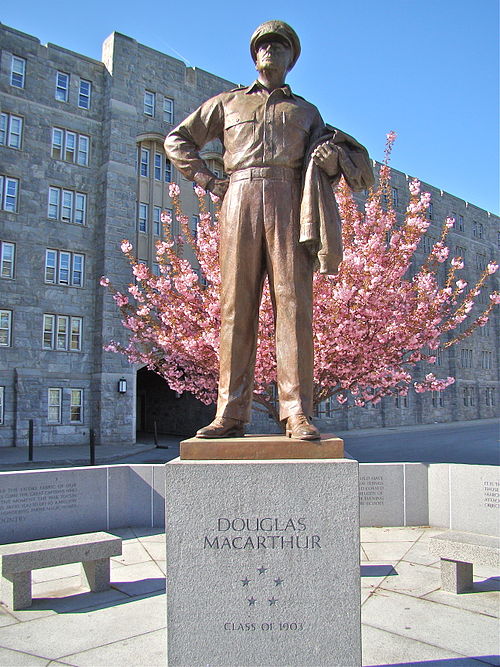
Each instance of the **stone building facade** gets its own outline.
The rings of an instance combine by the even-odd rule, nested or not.
[[[135,369],[121,356],[102,350],[107,341],[126,339],[114,302],[98,282],[104,274],[118,287],[130,282],[130,270],[118,247],[124,237],[132,241],[139,257],[154,267],[154,242],[161,234],[160,213],[169,208],[168,181],[179,183],[185,211],[195,227],[197,208],[191,184],[174,171],[161,149],[164,135],[205,99],[235,84],[149,48],[115,32],[104,42],[101,62],[51,44],[41,45],[38,39],[0,24],[0,446],[26,445],[29,419],[33,419],[35,440],[39,444],[86,444],[93,428],[98,443],[127,445],[135,442],[137,429],[150,431],[155,420],[163,431],[182,432],[181,411],[186,415],[186,434],[206,419],[209,413],[187,397],[179,397],[144,369]],[[379,407],[329,413],[330,407],[321,405],[319,417],[339,429],[491,417],[496,413],[498,357],[494,343],[498,325],[496,320],[442,357],[440,372],[457,376],[457,383],[441,396],[411,395],[405,405],[388,400]],[[452,242],[466,258],[470,280],[494,254],[499,242],[499,218],[428,185],[433,197],[433,218],[437,228],[446,215],[455,215],[462,223],[451,234]],[[395,170],[393,177],[400,211],[405,210],[406,176]],[[204,156],[214,170],[222,171],[220,147],[215,144],[205,147]],[[265,420],[255,421],[254,428],[270,427]]]

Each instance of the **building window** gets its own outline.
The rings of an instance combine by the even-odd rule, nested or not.
[[[7,347],[11,346],[12,313],[12,311],[8,310],[0,310],[0,346]]]
[[[484,351],[481,351],[480,361],[480,365],[481,369],[490,370],[492,367],[492,352],[483,350]]]
[[[197,238],[198,233],[199,217],[198,215],[192,215],[191,220],[190,230],[194,239],[196,240]]]
[[[463,232],[465,227],[464,226],[464,216],[462,215],[458,215],[458,223],[457,227],[458,231],[459,231]]]
[[[50,249],[46,249],[45,272],[45,282],[47,283],[71,286],[82,287],[84,280],[84,262],[85,258],[82,254]]]
[[[63,189],[55,187],[49,187],[48,204],[48,218],[51,219],[85,225],[86,219],[86,194]]]
[[[462,368],[472,368],[472,356],[473,352],[472,349],[461,349],[460,353],[461,365]]]
[[[478,235],[478,224],[476,221],[472,221],[472,232],[474,237],[477,237]]]
[[[0,208],[6,211],[15,213],[17,210],[19,183],[18,179],[13,178],[0,175]]]
[[[83,419],[83,389],[70,389],[70,423],[82,423]]]
[[[61,388],[48,388],[48,422],[54,424],[61,424],[62,393]]]
[[[149,116],[154,117],[155,113],[155,93],[149,91],[145,91],[144,96],[144,114]]]
[[[48,350],[81,351],[82,325],[82,317],[71,317],[63,315],[44,314],[43,319],[43,331],[42,348]]]
[[[62,102],[67,102],[69,95],[69,81],[70,79],[69,74],[63,72],[57,71],[56,76],[55,99]]]
[[[21,88],[25,87],[26,60],[22,58],[16,56],[12,56],[11,67],[11,85],[15,87]]]
[[[159,153],[155,153],[154,160],[154,179],[158,181],[162,181],[162,160],[163,156]]]
[[[92,86],[91,82],[86,80],[80,79],[79,87],[78,106],[83,109],[90,110],[91,96],[91,90]]]
[[[494,406],[495,404],[495,389],[491,387],[487,387],[486,389],[485,387],[485,400],[486,406]]]
[[[5,387],[1,386],[0,387],[0,425],[4,425],[4,403]]]
[[[399,207],[399,193],[398,188],[394,187],[392,187],[392,201],[394,209]]]
[[[165,178],[165,182],[170,183],[172,182],[172,177],[173,173],[172,166],[170,161],[167,157],[165,163],[165,173],[164,171]]]
[[[439,407],[444,407],[444,399],[443,392],[441,391],[432,391],[432,406],[436,408]]]
[[[484,227],[482,223],[478,223],[477,228],[477,234],[479,239],[482,239],[484,234]]]
[[[409,404],[408,396],[403,396],[399,394],[395,396],[395,407],[398,408],[408,408]]]
[[[21,149],[22,135],[23,121],[22,117],[7,113],[0,113],[0,144],[12,148],[17,149]]]
[[[153,275],[158,276],[160,276],[160,267],[159,263],[155,262],[153,262],[152,265],[152,271]]]
[[[13,243],[0,241],[0,278],[6,278],[11,279],[14,277],[15,259],[15,244]]]
[[[318,418],[325,417],[329,418],[334,416],[334,411],[333,398],[329,396],[328,398],[316,405],[316,415]]]
[[[148,227],[149,208],[149,204],[140,202],[138,205],[138,219],[137,224],[139,232],[147,233]]]
[[[149,177],[150,149],[140,148],[140,175],[144,177]]]
[[[163,101],[163,121],[169,124],[174,124],[174,103],[173,99],[167,98],[165,97]]]
[[[53,158],[73,163],[76,163],[82,166],[88,166],[89,158],[89,154],[90,138],[86,135],[79,134],[59,128],[52,128],[52,143],[51,154]]]
[[[461,246],[456,246],[455,249],[455,255],[460,257],[463,259],[465,259],[466,253],[466,248]]]
[[[432,220],[433,218],[434,213],[433,210],[433,203],[431,202],[429,203],[428,212],[428,216],[429,220]]]
[[[486,256],[480,253],[476,253],[476,269],[483,271],[486,269],[487,259],[486,261]]]
[[[161,214],[161,207],[157,206],[153,206],[153,233],[157,236],[161,236],[161,222],[160,218]]]

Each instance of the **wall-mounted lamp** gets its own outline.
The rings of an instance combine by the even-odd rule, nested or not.
[[[117,388],[119,393],[124,394],[127,392],[127,380],[123,377],[119,379],[118,384],[118,388]]]

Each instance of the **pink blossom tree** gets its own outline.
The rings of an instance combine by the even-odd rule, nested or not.
[[[369,194],[363,212],[359,209],[347,185],[342,180],[335,193],[343,222],[344,258],[336,276],[314,275],[314,343],[315,347],[314,392],[315,405],[335,394],[339,404],[350,403],[359,406],[380,401],[383,396],[404,395],[413,387],[416,392],[441,391],[454,382],[453,377],[437,378],[431,371],[419,382],[414,379],[417,362],[435,363],[437,349],[452,346],[486,323],[493,307],[500,302],[500,293],[490,294],[489,305],[478,315],[472,317],[471,310],[488,277],[499,267],[491,261],[472,287],[457,276],[464,266],[463,257],[452,257],[442,285],[438,278],[438,267],[448,261],[447,235],[455,221],[449,217],[444,221],[440,237],[421,266],[417,266],[415,252],[430,223],[427,216],[430,194],[422,191],[416,178],[409,183],[410,200],[402,222],[398,221],[391,199],[389,159],[396,134],[388,133],[385,158],[380,170],[378,184]],[[190,230],[187,218],[181,212],[179,187],[171,183],[170,192],[176,217],[183,235],[173,239],[171,219],[164,223],[164,240],[158,241],[155,248],[160,275],[154,275],[146,265],[137,261],[129,240],[122,241],[121,250],[129,260],[135,281],[128,286],[128,295],[117,291],[104,276],[100,283],[110,289],[123,317],[122,322],[130,334],[127,346],[112,341],[106,349],[125,354],[131,363],[141,363],[160,374],[174,391],[191,393],[206,404],[215,403],[217,394],[220,314],[219,307],[218,224],[207,208],[207,195],[200,187],[194,188],[200,200],[200,220],[196,240]],[[274,395],[276,376],[273,312],[267,284],[262,298],[254,391],[254,406],[271,414],[279,422]],[[197,271],[182,255],[185,242],[192,247],[200,267]]]

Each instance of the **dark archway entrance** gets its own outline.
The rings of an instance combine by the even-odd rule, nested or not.
[[[215,416],[215,405],[206,406],[190,394],[186,392],[179,396],[176,392],[172,391],[166,381],[153,371],[143,368],[137,372],[137,385],[136,394],[137,398],[136,413],[137,432],[144,433],[153,433],[155,420],[158,433],[190,437],[201,427],[208,424]]]

